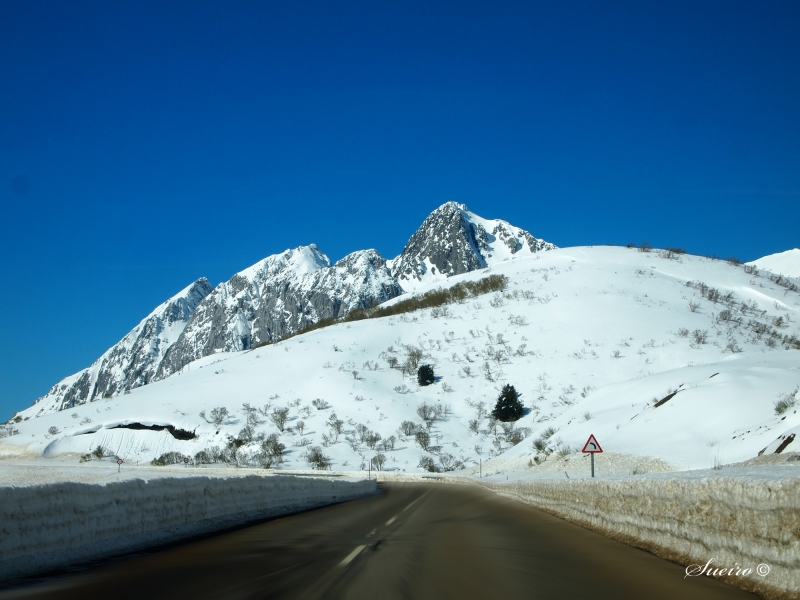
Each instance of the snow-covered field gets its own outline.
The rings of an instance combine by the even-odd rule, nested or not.
[[[101,445],[130,464],[144,464],[172,450],[190,457],[209,447],[222,448],[246,426],[249,406],[255,435],[276,433],[287,449],[283,469],[307,469],[306,448],[319,445],[337,470],[360,470],[379,452],[386,457],[384,470],[419,471],[420,456],[429,456],[440,468],[475,467],[481,462],[512,461],[533,475],[541,464],[576,453],[593,432],[606,452],[629,457],[644,470],[699,469],[753,458],[763,449],[773,453],[785,435],[800,427],[796,403],[800,401],[800,350],[786,347],[800,336],[800,294],[788,290],[749,268],[695,256],[612,247],[576,247],[508,260],[486,269],[447,279],[445,286],[498,274],[510,278],[506,291],[472,298],[462,303],[390,317],[339,324],[246,352],[216,354],[196,361],[169,378],[121,395],[35,418],[36,405],[17,414],[25,420],[13,425],[20,433],[0,440],[0,456],[22,460],[65,458],[73,461]],[[513,383],[528,411],[509,433],[487,419],[503,384]],[[402,366],[411,347],[423,351],[422,362],[434,365],[437,382],[424,388],[388,363],[394,356]],[[399,429],[403,420],[423,425],[416,409],[424,403],[441,411],[430,426],[431,446],[427,452]],[[219,407],[227,408],[227,417],[218,427],[199,416]],[[159,426],[194,435],[194,439],[178,439],[168,430],[130,429],[130,425]],[[281,407],[290,410],[282,432],[269,417]],[[258,452],[257,441],[240,447],[240,463]],[[370,439],[370,431],[381,436],[376,445]],[[785,451],[796,450],[798,442],[791,441]],[[775,403],[783,401],[784,410],[778,414]]]

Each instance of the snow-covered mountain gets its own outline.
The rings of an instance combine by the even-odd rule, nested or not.
[[[790,250],[766,256],[746,264],[760,268],[785,277],[790,277],[800,279],[800,249],[795,248]]]
[[[536,238],[528,232],[501,220],[487,220],[469,211],[465,205],[454,202],[447,202],[431,213],[407,243],[402,253],[391,264],[392,274],[405,291],[411,291],[429,283],[490,266],[514,257],[527,256],[545,250],[556,249],[555,245]]]
[[[57,383],[26,412],[36,416],[59,410],[64,410],[104,396],[124,392],[147,384],[151,381],[171,345],[178,339],[198,304],[211,292],[212,288],[206,278],[202,277],[157,307],[120,341],[108,350],[89,367]]]
[[[587,462],[579,450],[593,433],[605,451],[597,464],[627,475],[655,470],[707,468],[771,453],[797,451],[800,411],[800,293],[763,274],[727,262],[676,253],[609,247],[574,247],[525,256],[420,287],[414,294],[497,275],[509,278],[505,289],[435,308],[333,325],[246,352],[222,351],[193,361],[180,373],[120,395],[25,421],[36,409],[21,412],[12,426],[19,434],[0,438],[0,456],[55,457],[73,461],[100,446],[135,465],[174,451],[202,462],[234,447],[238,464],[261,464],[263,436],[275,435],[286,448],[282,468],[308,468],[306,450],[317,445],[337,470],[358,470],[380,452],[387,470],[420,471],[429,463],[441,468],[476,467],[482,461],[484,474],[515,468],[527,475],[588,476]],[[504,384],[514,384],[527,411],[507,429],[487,418]],[[435,369],[436,383],[421,387],[398,368],[413,356]],[[410,427],[429,433],[425,448]],[[387,301],[388,306],[402,301],[403,296]]]
[[[312,243],[268,257],[235,275],[212,290],[207,280],[202,278],[157,308],[129,334],[86,369],[61,381],[24,413],[36,416],[72,407],[108,394],[120,393],[170,376],[197,359],[220,352],[240,351],[293,334],[321,320],[340,317],[354,310],[385,302],[426,282],[437,281],[510,259],[555,247],[504,221],[484,219],[468,211],[464,205],[448,202],[432,212],[395,260],[387,262],[374,250],[355,251],[334,263]]]
[[[301,330],[319,320],[339,317],[353,310],[384,302],[403,292],[393,279],[384,259],[375,250],[355,251],[334,264],[312,243],[269,257],[235,275],[228,281],[219,285],[198,307],[177,342],[170,348],[157,373],[157,379],[164,379],[197,359],[222,351],[242,351]]]

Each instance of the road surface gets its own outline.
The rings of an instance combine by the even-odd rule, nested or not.
[[[384,484],[381,495],[298,514],[37,583],[0,592],[0,598],[90,598],[151,600],[160,599],[354,598],[407,599],[470,598],[588,600],[618,599],[690,599],[756,598],[750,594],[705,577],[684,578],[684,568],[475,486],[433,484]]]

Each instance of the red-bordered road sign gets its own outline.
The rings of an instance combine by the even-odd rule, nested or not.
[[[118,466],[119,465],[123,464],[123,459],[119,458],[118,458],[116,462],[117,462]]]
[[[183,457],[183,462],[186,464],[188,464],[189,460],[189,458],[187,457]]]
[[[582,453],[602,453],[603,451],[593,434],[592,433],[583,448]]]

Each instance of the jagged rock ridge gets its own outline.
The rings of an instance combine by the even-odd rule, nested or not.
[[[59,382],[34,404],[34,416],[68,408],[105,396],[129,390],[144,385],[152,381],[157,369],[170,346],[178,339],[198,304],[213,290],[207,278],[201,278],[163,303],[147,316],[119,342],[109,349],[89,367]]]
[[[199,306],[179,339],[170,349],[160,367],[156,379],[161,379],[178,371],[185,365],[199,358],[216,352],[246,350],[262,342],[269,342],[300,330],[323,319],[342,316],[350,311],[386,301],[403,292],[393,279],[384,259],[374,250],[356,251],[333,264],[315,245],[311,244],[268,257],[218,286]]]
[[[528,232],[501,220],[486,220],[469,211],[465,205],[449,201],[431,213],[411,238],[400,255],[392,261],[392,275],[406,292],[433,281],[483,268],[511,258],[516,255],[526,255],[556,248],[556,246],[535,237]]]

